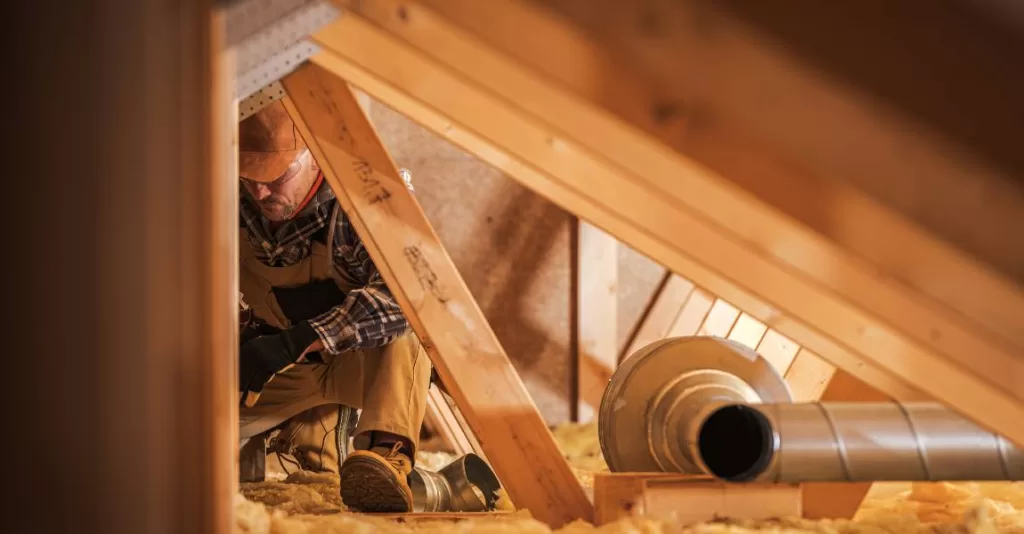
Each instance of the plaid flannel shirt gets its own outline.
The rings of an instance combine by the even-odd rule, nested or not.
[[[325,313],[309,321],[319,336],[328,352],[335,354],[358,348],[370,348],[385,345],[407,331],[409,324],[344,212],[337,217],[333,247],[334,265],[337,272],[356,289],[348,292],[343,302]],[[294,265],[310,255],[314,238],[318,233],[327,236],[325,229],[338,200],[325,180],[311,201],[294,217],[274,231],[257,206],[242,186],[240,204],[240,223],[248,232],[248,245],[252,247],[258,260],[271,267],[284,267]]]

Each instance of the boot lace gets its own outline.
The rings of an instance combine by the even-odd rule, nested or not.
[[[403,445],[401,442],[397,442],[392,444],[389,451],[382,455],[385,460],[397,469],[400,470],[411,462],[411,458],[403,452]]]

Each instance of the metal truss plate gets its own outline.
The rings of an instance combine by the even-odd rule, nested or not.
[[[315,31],[336,19],[340,12],[337,8],[326,2],[321,1],[307,4],[283,16],[269,25],[250,35],[237,45],[237,69],[240,74],[251,70],[285,48],[306,39]]]
[[[286,47],[249,71],[239,74],[236,79],[236,97],[244,99],[252,95],[268,85],[281,79],[318,51],[318,47],[310,41],[303,40]]]
[[[239,122],[254,114],[271,103],[284,97],[285,92],[280,82],[275,81],[269,85],[262,88],[246,98],[239,103]]]
[[[287,14],[303,6],[311,3],[316,0],[241,0],[232,3],[226,10],[226,39],[229,46],[237,45],[258,31],[270,25]]]
[[[270,19],[269,23],[251,33],[235,44],[237,69],[235,96],[240,99],[246,98],[265,86],[282,78],[319,50],[308,38],[314,32],[336,19],[341,12],[327,1],[304,2],[297,8],[280,16],[281,6],[289,4],[286,0],[282,3],[270,1],[267,8],[279,16],[274,18],[262,11],[258,16],[253,14],[253,19],[262,22]],[[257,24],[247,22],[243,25],[247,30]],[[243,5],[248,5],[258,0],[250,0]],[[240,36],[243,30],[235,29]]]

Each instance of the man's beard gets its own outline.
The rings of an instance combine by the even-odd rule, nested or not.
[[[282,200],[274,200],[259,203],[264,216],[271,221],[280,222],[288,219],[294,214],[295,208],[295,204]]]

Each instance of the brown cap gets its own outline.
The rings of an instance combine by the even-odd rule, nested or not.
[[[305,144],[282,102],[275,101],[258,112],[242,121],[239,126],[239,174],[247,179],[259,182],[271,182],[280,177],[286,172],[289,166],[306,148]]]

